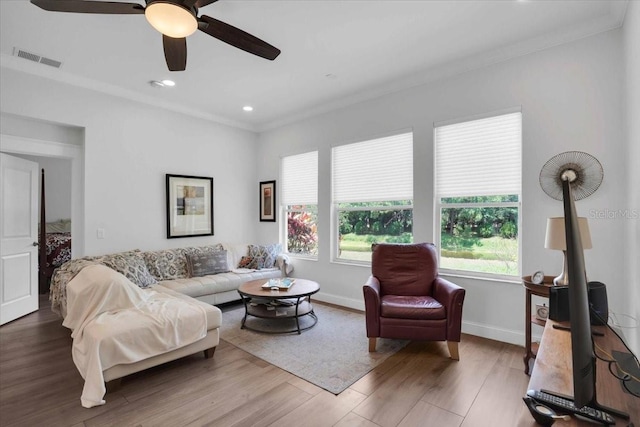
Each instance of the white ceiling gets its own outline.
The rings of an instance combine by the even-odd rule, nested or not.
[[[627,1],[597,0],[575,1],[520,0],[482,1],[432,1],[222,0],[201,9],[199,15],[209,15],[242,29],[281,49],[282,53],[275,61],[269,61],[236,49],[199,31],[188,38],[188,58],[186,72],[169,72],[164,61],[161,36],[146,21],[143,15],[99,15],[46,12],[24,0],[0,0],[0,53],[3,66],[165,107],[215,121],[257,131],[267,129],[338,107],[411,86],[618,27],[623,23]],[[12,56],[15,47],[62,62],[60,70]],[[152,88],[147,82],[166,78],[176,80],[177,87],[169,89]],[[245,104],[255,108],[250,114],[241,110]]]

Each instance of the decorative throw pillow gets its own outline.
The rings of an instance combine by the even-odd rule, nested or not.
[[[150,274],[141,253],[137,251],[127,252],[105,256],[100,262],[102,264],[119,272],[141,288],[145,288],[149,286],[157,283],[156,279]]]
[[[253,258],[252,268],[255,269],[259,269],[268,268],[270,267],[267,267],[265,262],[265,258],[261,256],[259,256]]]
[[[171,249],[156,251],[143,252],[142,255],[150,273],[158,280],[171,280],[184,278],[188,277],[187,263],[185,250],[181,248]]]
[[[222,244],[216,244],[214,245],[210,245],[198,247],[189,247],[183,249],[187,255],[194,255],[211,254],[225,250]]]
[[[269,245],[250,245],[249,248],[248,256],[255,259],[262,258],[262,266],[258,267],[253,267],[258,269],[265,268],[271,268],[275,266],[276,260],[278,255],[282,252],[282,248],[280,244],[273,244]]]
[[[254,260],[252,257],[248,256],[243,256],[240,260],[238,266],[238,268],[255,268],[251,266],[254,264]]]
[[[208,275],[221,273],[230,271],[227,264],[227,251],[217,251],[219,252],[200,254],[187,254],[187,266],[191,277],[200,277]]]

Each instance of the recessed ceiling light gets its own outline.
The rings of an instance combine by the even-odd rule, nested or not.
[[[253,111],[253,107],[251,106],[247,106],[249,105],[243,107],[243,109],[244,111],[249,112]]]
[[[157,80],[153,80],[149,81],[149,84],[153,87],[157,88],[172,87],[176,85],[177,84],[173,81],[164,79],[166,80],[159,81]]]

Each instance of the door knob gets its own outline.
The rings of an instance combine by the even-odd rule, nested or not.
[[[32,246],[39,246],[38,242],[34,242],[33,241]]]

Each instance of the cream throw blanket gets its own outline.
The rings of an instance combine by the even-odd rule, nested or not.
[[[193,303],[148,289],[141,289],[121,274],[105,266],[92,265],[84,268],[67,286],[67,316],[62,325],[72,330],[73,346],[72,352],[74,363],[85,381],[81,400],[82,406],[88,408],[106,403],[103,399],[106,389],[104,382],[103,371],[118,364],[134,363],[190,344],[205,337],[207,331],[206,310],[193,301]]]

